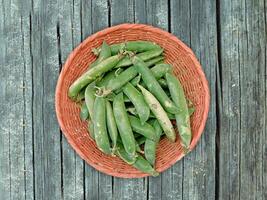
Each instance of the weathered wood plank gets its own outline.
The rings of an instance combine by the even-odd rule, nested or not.
[[[146,198],[147,194],[147,179],[126,179],[114,178],[113,193],[113,199],[134,199],[138,200],[138,199],[142,200]],[[112,26],[115,25],[122,23],[128,22],[133,23],[134,21],[134,1],[132,0],[120,0],[118,1],[112,1],[111,4],[111,17],[110,21]],[[138,3],[136,2],[135,6]]]
[[[266,176],[266,160],[267,158],[266,149],[266,112],[266,12],[264,9],[266,2],[262,1],[222,1],[220,4],[220,22],[221,36],[220,40],[221,48],[221,63],[222,67],[221,71],[222,83],[222,104],[220,136],[220,180],[219,195],[220,199],[266,199],[266,183],[263,182]]]
[[[167,30],[169,25],[168,22],[168,1],[164,0],[156,1],[147,0],[146,2],[146,6],[145,10],[147,11],[146,21],[147,23],[160,28]],[[166,172],[163,173],[159,176],[154,178],[150,177],[148,179],[148,199],[166,199],[168,195],[164,196],[164,192],[169,193],[170,191],[168,186],[170,182],[171,179],[172,181],[172,169],[171,169]]]
[[[107,0],[93,0],[92,3],[92,32],[94,33],[103,29],[109,26],[109,9]],[[106,175],[102,173],[98,173],[98,186],[97,184],[98,190],[98,198],[101,199],[112,199],[113,195],[112,187],[112,181],[113,177]]]
[[[99,177],[98,179],[99,172],[87,164],[85,162],[84,171],[84,179],[85,199],[90,199],[94,200],[95,199],[99,199]],[[82,38],[83,40],[93,33],[92,28],[92,1],[82,1],[82,7],[81,11],[82,21]]]
[[[183,169],[182,174],[183,179],[182,183],[177,179],[173,179],[174,181],[172,185],[182,185],[182,188],[178,188],[183,192],[182,199],[215,199],[215,146],[216,124],[216,101],[215,94],[216,80],[217,56],[216,51],[217,53],[216,10],[216,1],[198,1],[194,2],[180,1],[171,1],[171,20],[171,31],[189,45],[193,50],[200,61],[204,70],[210,86],[211,98],[210,111],[205,130],[197,148],[183,159]],[[177,171],[172,174],[178,173],[178,177],[181,176],[181,171]],[[180,167],[178,162],[172,169],[175,170],[176,166]],[[174,194],[173,199],[175,199],[175,195],[177,195],[181,198],[179,194]]]
[[[81,30],[80,7],[80,1],[64,0],[59,0],[59,20],[57,29],[58,39],[58,51],[61,58],[60,63],[64,63],[67,57],[74,47],[80,43],[81,39]],[[63,199],[84,199],[84,164],[82,159],[76,154],[72,148],[68,143],[65,137],[63,135],[62,142],[62,165],[63,169],[62,174],[63,183],[62,187],[63,191]]]
[[[33,22],[32,26],[33,36],[32,42],[33,64],[33,92],[34,96],[33,103],[33,112],[34,124],[33,128],[34,132],[34,155],[35,177],[35,195],[36,199],[46,199],[48,194],[50,199],[61,199],[61,193],[61,167],[60,144],[60,134],[54,110],[54,96],[56,83],[59,71],[59,62],[57,44],[57,31],[58,9],[58,1],[34,1],[32,14]]]

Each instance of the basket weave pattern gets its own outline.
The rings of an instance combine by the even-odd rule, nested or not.
[[[87,131],[87,123],[80,120],[79,113],[79,107],[67,97],[67,93],[69,86],[82,74],[88,69],[89,64],[93,62],[96,58],[91,51],[92,48],[99,47],[104,40],[109,44],[111,44],[134,40],[146,40],[155,42],[164,48],[165,62],[172,64],[174,73],[183,85],[187,98],[192,101],[196,109],[191,119],[193,137],[190,148],[193,149],[200,137],[204,128],[208,113],[210,96],[207,81],[199,63],[191,50],[183,43],[173,35],[165,31],[151,26],[139,24],[124,24],[105,29],[89,37],[78,46],[69,56],[60,74],[57,85],[56,92],[56,114],[61,128],[68,141],[78,154],[89,164],[101,172],[114,176],[126,178],[130,178],[143,177],[147,175],[126,164],[118,158],[105,155],[97,148],[95,143],[90,137]],[[180,143],[179,136],[175,143],[171,143],[165,138],[161,140],[157,151],[156,166],[156,170],[160,172],[164,171],[184,156]]]

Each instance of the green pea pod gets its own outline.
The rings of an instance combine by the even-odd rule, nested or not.
[[[167,112],[175,114],[175,113],[179,112],[179,110],[176,106],[170,99],[166,94],[159,84],[151,71],[142,60],[135,56],[132,60],[139,74],[140,73],[142,76],[142,78],[146,85],[149,91],[156,97]]]
[[[109,139],[106,124],[106,105],[105,101],[106,101],[104,97],[96,97],[94,104],[94,115],[93,113],[94,118],[93,123],[94,121],[94,130],[95,140],[97,145],[100,150],[106,154],[111,154],[111,151]]]
[[[143,153],[143,152],[138,143],[137,144],[137,140],[136,142],[135,140],[136,152]],[[117,145],[118,143],[122,144],[121,138],[119,136],[117,139]],[[116,149],[115,148],[115,150],[116,150]],[[135,156],[136,158],[136,155]]]
[[[166,78],[171,96],[173,100],[177,106],[179,105],[180,112],[175,115],[177,124],[178,131],[180,136],[182,146],[184,146],[186,150],[189,150],[190,144],[192,137],[191,129],[190,124],[190,115],[189,115],[187,103],[186,98],[184,94],[183,88],[181,84],[177,78],[173,75],[167,72],[166,77]]]
[[[128,164],[132,165],[136,160],[136,156],[130,156],[125,150],[122,144],[121,143],[117,143],[117,147],[115,153],[117,155],[124,161]]]
[[[158,120],[163,130],[167,137],[170,141],[175,142],[176,138],[176,135],[174,129],[170,120],[167,114],[157,99],[147,90],[143,87],[139,85],[138,87],[140,88],[145,100],[149,106],[152,112]]]
[[[166,80],[162,78],[158,80],[158,82],[162,88],[168,88],[168,85]]]
[[[146,123],[146,122],[142,125],[140,120],[136,117],[129,115],[129,118],[132,129],[136,132],[154,141],[158,140],[157,139],[157,136],[156,136],[154,128],[148,123]]]
[[[99,87],[103,87],[107,86],[108,82],[112,79],[116,77],[115,74],[116,70],[112,70],[112,71],[107,72],[103,78],[101,80],[97,81],[96,80],[96,85]]]
[[[136,168],[141,171],[145,173],[147,173],[153,176],[158,176],[159,174],[150,164],[149,162],[140,155],[138,153],[138,157],[136,159],[135,163],[132,165]]]
[[[159,79],[164,76],[167,72],[171,72],[172,70],[172,66],[170,64],[162,63],[163,64],[158,64],[151,68],[151,70],[153,74],[156,79]]]
[[[123,88],[123,92],[127,95],[130,100],[134,105],[135,107],[141,122],[141,124],[144,124],[148,119],[150,114],[150,110],[145,101],[142,94],[134,87],[133,87],[131,83],[127,83]]]
[[[113,146],[113,151],[116,148],[118,133],[116,122],[114,116],[113,110],[111,105],[109,101],[106,101],[106,106],[107,120],[107,124],[108,132],[112,142]]]
[[[188,107],[188,112],[191,117],[195,111],[195,108],[193,107],[189,108]]]
[[[143,52],[155,49],[160,49],[161,47],[155,43],[147,41],[129,41],[124,43],[114,44],[109,47],[111,47],[111,51],[112,55],[114,55],[118,53],[123,50],[137,52]]]
[[[93,62],[90,66],[90,68],[93,68],[94,67],[101,62],[111,56],[111,50],[108,44],[104,41],[103,42],[101,48],[101,50],[99,56],[96,61]]]
[[[158,143],[162,133],[163,132],[161,127],[158,121],[159,120],[154,120],[152,124],[155,130],[156,136],[157,134],[158,139],[157,141],[153,141],[149,139],[146,139],[144,147],[144,151],[145,157],[149,163],[153,166],[154,166],[156,158],[156,151]]]
[[[81,120],[86,121],[84,120],[88,119],[89,115],[89,113],[85,103],[83,101],[80,112],[80,116]]]
[[[138,85],[141,80],[141,75],[139,75],[137,76],[129,82],[134,86],[137,86],[137,83]]]
[[[136,76],[137,74],[136,68],[133,66],[125,70],[115,78],[110,80],[106,88],[106,89],[105,93],[109,94],[111,92],[121,88],[124,85]]]
[[[147,51],[136,55],[136,57],[140,58],[142,61],[146,61],[150,59],[158,56],[162,54],[163,53],[163,49],[156,49],[148,51]],[[132,62],[130,58],[128,57],[130,56],[127,56],[123,58],[116,66],[116,68],[129,66],[132,65]]]
[[[85,90],[85,101],[87,108],[89,112],[89,117],[90,115],[91,120],[93,120],[94,106],[95,97],[95,93],[96,89],[93,86],[89,85],[88,85]]]
[[[94,132],[93,128],[94,130],[93,123],[92,121],[88,121],[88,130],[89,134],[94,141],[95,139]]]
[[[159,63],[159,62],[163,62],[164,58],[164,56],[158,56],[156,57],[151,59],[146,61],[147,62],[145,62],[148,67],[150,67]]]
[[[136,141],[138,145],[140,145],[144,144],[147,138],[143,136],[138,138],[137,139]]]
[[[95,66],[96,67],[91,68],[76,80],[72,84],[69,89],[68,94],[69,97],[73,99],[76,99],[77,96],[80,91],[87,85],[93,81],[104,73],[110,70],[115,67],[118,62],[123,58],[123,55],[116,55],[106,59],[100,63]]]
[[[136,152],[135,141],[131,126],[127,113],[124,102],[123,97],[123,93],[119,93],[114,99],[113,104],[113,109],[114,115],[119,132],[119,134],[122,140],[123,145],[127,153],[131,156],[135,156]]]
[[[77,96],[76,102],[80,102],[84,100],[85,96],[85,89],[84,89],[80,91]]]

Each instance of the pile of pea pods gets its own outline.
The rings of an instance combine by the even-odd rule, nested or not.
[[[130,165],[145,173],[155,176],[159,174],[155,168],[157,147],[161,138],[165,136],[172,142],[176,142],[176,134],[175,129],[177,128],[179,135],[181,144],[186,152],[188,152],[192,136],[190,124],[190,116],[194,111],[194,106],[186,99],[182,85],[172,72],[172,66],[164,62],[163,49],[157,44],[147,41],[132,41],[116,44],[109,45],[104,41],[100,47],[92,50],[98,58],[89,66],[88,70],[72,83],[67,95],[81,106],[80,116],[81,120],[88,121],[88,131],[92,139],[94,139],[98,148],[104,153],[113,156],[117,156]]]

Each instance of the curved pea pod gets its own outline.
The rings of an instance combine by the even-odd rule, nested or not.
[[[77,96],[80,91],[87,85],[93,81],[104,73],[110,70],[116,66],[119,61],[123,58],[123,55],[116,55],[106,59],[100,63],[95,66],[96,67],[91,68],[81,76],[73,82],[68,91],[68,96],[73,99],[76,99]]]
[[[163,64],[158,64],[151,68],[151,70],[155,78],[158,79],[162,77],[167,73],[172,71],[172,66],[170,64],[162,63]]]
[[[93,123],[94,121],[94,134],[96,143],[99,149],[106,154],[111,154],[111,151],[109,139],[106,124],[106,106],[104,97],[96,97],[94,104],[94,118]]]
[[[127,83],[123,88],[123,92],[127,95],[130,100],[134,105],[134,108],[135,106],[137,112],[140,119],[141,124],[144,124],[148,119],[150,114],[150,110],[144,99],[142,94],[134,87],[133,87],[131,83]]]
[[[88,123],[88,130],[89,134],[93,140],[95,140],[94,131],[93,122],[89,120]]]
[[[96,61],[93,62],[90,66],[90,68],[93,68],[94,67],[101,62],[111,56],[111,50],[108,44],[104,41],[103,42],[101,48],[101,50],[99,54],[99,56]]]
[[[76,101],[77,102],[82,102],[80,101],[84,100],[85,96],[85,89],[84,89],[80,91],[77,96]]]
[[[85,101],[87,108],[89,112],[89,117],[90,115],[91,120],[93,120],[94,106],[95,96],[96,98],[95,93],[96,89],[93,86],[89,85],[88,85],[85,90]]]
[[[87,118],[88,120],[89,114],[86,104],[83,102],[81,108],[80,112],[80,116],[81,120],[85,121]]]
[[[141,171],[145,173],[147,173],[153,176],[158,176],[159,174],[150,164],[147,160],[145,160],[141,155],[137,155],[139,156],[137,157],[135,163],[132,165],[136,168]]]
[[[141,86],[139,85],[138,87],[140,88],[145,100],[149,106],[150,108],[150,109],[157,119],[167,137],[170,141],[175,142],[176,138],[176,135],[172,124],[167,114],[157,99],[147,90]]]
[[[106,101],[106,108],[107,118],[106,116],[107,124],[108,132],[112,142],[113,146],[113,151],[116,148],[118,133],[117,127],[113,111],[112,107],[109,101]]]
[[[125,150],[122,144],[120,143],[118,143],[117,146],[115,153],[117,155],[124,161],[128,164],[132,165],[136,160],[136,155],[134,156],[130,156]]]
[[[192,136],[190,124],[190,116],[188,110],[186,98],[184,94],[183,88],[181,84],[177,78],[173,75],[167,72],[166,77],[166,78],[171,96],[173,100],[176,105],[179,105],[180,112],[175,115],[177,124],[178,131],[181,139],[181,143],[186,149],[187,150],[189,149]]]
[[[155,132],[158,138],[157,137],[157,141],[153,141],[149,139],[146,139],[144,147],[144,151],[145,157],[149,163],[153,166],[154,166],[156,158],[156,151],[159,140],[162,133],[163,132],[161,127],[158,121],[156,120],[155,119],[152,123],[153,126],[155,130]]]
[[[123,93],[119,93],[114,99],[113,104],[113,110],[115,119],[119,132],[120,137],[121,137],[123,145],[127,153],[131,156],[135,156],[136,152],[135,141],[131,126],[127,113],[124,102],[123,97]]]
[[[142,78],[149,91],[156,97],[167,112],[175,114],[175,113],[179,112],[179,110],[176,106],[170,99],[166,94],[159,84],[151,71],[142,60],[135,56],[132,60],[139,74],[140,73],[142,76]]]
[[[137,137],[136,141],[138,145],[140,145],[144,144],[147,138],[143,136],[138,138]]]
[[[150,67],[154,65],[159,64],[159,62],[163,62],[164,58],[164,56],[158,56],[156,57],[151,59],[146,61],[147,62],[145,62],[148,67]]]
[[[155,49],[153,50],[148,51],[135,55],[139,58],[144,61],[146,61],[150,59],[158,56],[162,54],[163,53],[163,49]],[[127,56],[123,58],[116,66],[116,68],[129,66],[132,65],[132,62],[130,58],[128,57],[130,56]]]
[[[155,43],[148,41],[130,41],[128,42],[116,44],[111,45],[111,51],[112,55],[114,55],[118,53],[123,50],[131,51],[136,52],[143,52],[155,49],[160,49],[161,47]]]
[[[156,136],[154,128],[148,123],[141,124],[141,121],[136,117],[129,115],[129,118],[132,129],[136,132],[154,141],[158,140],[157,139],[157,136]]]
[[[96,86],[100,87],[104,87],[107,86],[108,82],[112,79],[116,77],[115,74],[116,70],[112,70],[112,71],[107,72],[103,78],[101,80],[97,81],[96,82]]]
[[[107,85],[105,93],[109,94],[111,92],[121,88],[124,85],[132,79],[138,74],[135,67],[133,66],[125,70],[121,73],[115,78],[109,81],[108,85]]]

